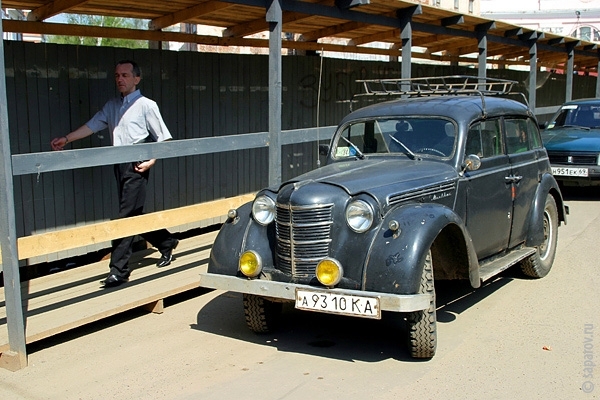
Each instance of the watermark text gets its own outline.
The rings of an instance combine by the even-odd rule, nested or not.
[[[585,393],[590,393],[594,391],[594,372],[596,365],[594,362],[594,324],[584,324],[583,341],[583,376],[584,382],[582,383],[581,390]]]

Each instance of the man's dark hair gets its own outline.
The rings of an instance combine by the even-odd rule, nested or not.
[[[134,61],[130,60],[122,60],[118,62],[117,65],[127,64],[131,64],[132,66],[133,75],[137,77],[141,77],[141,69],[138,64]]]

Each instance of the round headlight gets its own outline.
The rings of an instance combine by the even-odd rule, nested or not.
[[[351,229],[359,233],[362,233],[368,230],[371,226],[373,222],[373,211],[370,205],[364,201],[360,200],[356,200],[349,204],[346,210],[346,218],[347,222]]]
[[[259,275],[262,269],[262,261],[259,254],[251,250],[245,252],[240,256],[239,263],[239,269],[245,276],[253,278]]]
[[[255,220],[262,225],[267,225],[273,221],[275,216],[275,202],[268,196],[263,195],[256,198],[252,206],[252,213]]]
[[[341,265],[337,260],[330,258],[325,258],[318,263],[316,269],[316,276],[320,283],[328,287],[333,287],[339,283],[343,275],[343,269]]]

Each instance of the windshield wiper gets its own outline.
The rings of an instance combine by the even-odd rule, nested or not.
[[[577,125],[561,125],[563,126],[558,126],[556,127],[565,128],[574,128],[584,130],[588,130],[588,132],[591,128],[589,127]]]
[[[361,152],[357,146],[349,140],[343,136],[340,136],[341,140],[342,139],[350,145],[356,152],[356,156],[360,159],[365,159],[365,155]]]
[[[417,157],[415,153],[411,151],[408,147],[399,140],[398,139],[391,135],[390,134],[389,138],[398,144],[403,148],[406,155],[413,160],[415,160]]]

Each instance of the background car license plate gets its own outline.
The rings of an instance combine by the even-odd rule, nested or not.
[[[380,299],[377,297],[357,296],[325,291],[317,291],[297,289],[295,307],[299,309],[322,312],[363,317],[377,319],[381,319],[380,303]]]
[[[563,176],[588,177],[588,169],[586,168],[559,167],[558,167],[552,167],[552,175]]]

